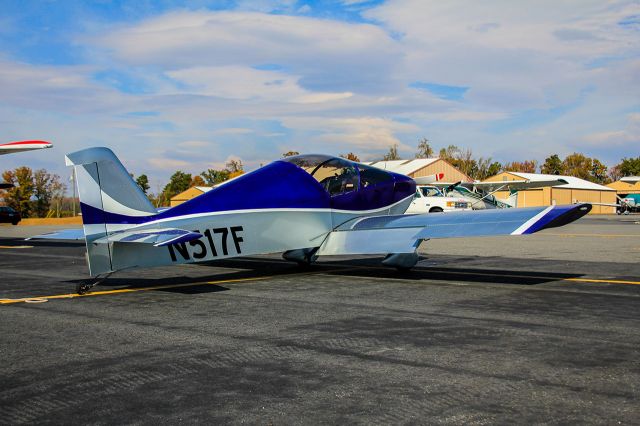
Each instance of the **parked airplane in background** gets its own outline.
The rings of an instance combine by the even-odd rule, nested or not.
[[[26,141],[19,141],[0,144],[0,155],[15,153],[19,152],[35,150],[40,149],[50,148],[54,145],[51,143],[46,141],[32,140]]]
[[[10,154],[19,152],[28,151],[47,148],[51,148],[53,145],[49,142],[45,141],[33,140],[27,141],[19,141],[0,144],[0,155]],[[4,182],[0,183],[0,189],[8,189],[13,187],[13,184]]]
[[[440,182],[432,184],[442,189],[445,195],[461,197],[465,198],[471,205],[474,210],[478,210],[515,207],[515,199],[499,200],[493,195],[500,191],[509,191],[512,195],[522,190],[567,184],[566,180],[559,178],[550,180],[520,180],[485,182],[457,182],[452,184]]]
[[[184,203],[161,212],[156,210],[111,150],[104,148],[90,148],[66,155],[67,165],[75,167],[84,228],[78,235],[56,233],[43,235],[36,238],[85,238],[89,271],[93,279],[78,285],[77,290],[81,295],[111,273],[129,268],[201,262],[240,256],[282,252],[285,259],[306,265],[325,255],[385,254],[382,264],[408,270],[418,262],[417,249],[421,242],[430,239],[473,236],[530,234],[544,229],[565,225],[587,214],[591,208],[589,204],[489,211],[473,211],[445,214],[403,215],[415,195],[416,185],[412,178],[328,155],[300,155],[279,160],[237,178]]]

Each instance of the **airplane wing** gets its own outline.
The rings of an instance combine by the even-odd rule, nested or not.
[[[591,204],[580,204],[577,205],[541,207],[501,210],[490,210],[455,212],[444,214],[432,214],[380,216],[357,218],[330,232],[318,251],[318,255],[358,254],[413,253],[422,240],[446,238],[530,234],[541,230],[565,225],[587,214],[591,209]]]
[[[30,140],[26,141],[19,141],[0,144],[0,155],[8,154],[26,151],[49,148],[53,146],[50,142],[37,140]]]
[[[32,236],[25,239],[26,241],[30,240],[39,239],[68,240],[70,241],[79,240],[84,240],[85,237],[83,229],[79,228],[74,229],[68,229]]]
[[[562,179],[555,179],[551,180],[538,181],[524,180],[503,181],[493,182],[479,182],[471,184],[476,188],[481,189],[487,192],[494,192],[502,189],[507,190],[515,191],[561,185],[567,184],[568,182]]]

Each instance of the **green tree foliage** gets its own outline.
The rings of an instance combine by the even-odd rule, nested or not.
[[[22,217],[27,218],[31,216],[32,208],[31,198],[34,194],[33,172],[29,167],[19,167],[14,170],[8,170],[3,172],[2,176],[5,182],[12,183],[14,187],[5,191],[4,196],[5,203],[9,206],[20,212]]]
[[[439,152],[439,158],[443,159],[453,164],[460,156],[461,154],[461,149],[454,145],[450,145],[446,148],[441,148]]]
[[[429,145],[429,140],[426,138],[422,138],[419,143],[418,145],[418,149],[415,155],[415,158],[433,158],[434,156],[434,151],[430,144]]]
[[[204,179],[205,185],[209,186],[213,186],[229,179],[229,170],[221,170],[208,169],[199,175]]]
[[[607,167],[602,164],[598,159],[588,157],[581,153],[574,153],[564,158],[562,165],[564,170],[564,174],[576,177],[598,183],[608,183]]]
[[[564,175],[565,173],[563,162],[557,154],[553,154],[545,159],[544,163],[541,167],[541,173],[547,174],[560,175]]]
[[[346,154],[340,154],[340,157],[356,162],[360,162],[360,158],[355,154],[352,152],[350,152]]]
[[[592,165],[592,160],[588,157],[583,154],[579,153],[573,153],[565,158],[563,162],[563,166],[565,171],[565,174],[587,180],[590,180]]]
[[[145,174],[141,174],[136,180],[137,185],[139,186],[145,195],[146,195],[150,187],[149,183],[148,178]]]
[[[47,217],[55,200],[58,214],[59,214],[59,206],[67,187],[61,181],[58,175],[48,173],[45,169],[40,169],[33,172],[29,167],[19,167],[14,170],[7,170],[2,175],[4,181],[14,184],[14,187],[5,191],[3,195],[4,200],[7,205],[19,211],[23,217]]]
[[[501,172],[502,168],[502,167],[501,163],[497,162],[493,162],[488,166],[487,177],[488,177],[496,175]]]
[[[640,156],[635,158],[623,158],[621,162],[618,166],[621,177],[630,176],[640,176]]]
[[[603,184],[609,182],[607,171],[607,167],[600,162],[599,159],[592,159],[592,164],[590,172],[591,176],[591,180],[597,183]]]
[[[492,158],[486,158],[480,157],[476,162],[476,164],[470,176],[477,180],[483,180],[491,176],[495,175],[499,173],[502,165],[498,162],[492,162]]]
[[[46,217],[50,211],[53,200],[59,201],[63,197],[67,187],[60,181],[60,177],[57,175],[48,173],[45,169],[39,169],[34,172],[33,177],[33,188],[34,188],[32,204],[32,210],[36,217]],[[59,207],[57,210],[59,216]]]
[[[389,151],[384,155],[383,160],[384,161],[400,160],[401,159],[398,152],[398,148],[397,144],[393,144],[393,145],[389,147]]]
[[[295,151],[288,151],[282,155],[282,158],[286,158],[287,157],[299,155],[299,152]]]
[[[192,175],[181,171],[176,171],[171,177],[169,182],[164,188],[160,197],[158,201],[160,205],[168,205],[171,198],[189,188],[192,180]]]

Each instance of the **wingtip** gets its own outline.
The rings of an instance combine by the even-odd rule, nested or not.
[[[584,203],[571,206],[558,206],[554,209],[560,209],[559,214],[555,215],[552,219],[539,228],[534,231],[535,232],[545,229],[553,228],[563,226],[573,222],[581,218],[590,212],[593,206],[587,203]]]

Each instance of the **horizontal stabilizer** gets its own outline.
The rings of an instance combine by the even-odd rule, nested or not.
[[[98,239],[92,242],[95,244],[103,244],[116,242],[123,243],[134,243],[151,244],[156,247],[167,246],[167,245],[186,242],[197,239],[202,237],[202,234],[196,232],[172,228],[167,228],[163,229],[130,230],[116,233]]]
[[[85,235],[83,229],[65,229],[67,230],[62,230],[43,234],[29,237],[24,240],[48,239],[61,240],[85,240]]]

